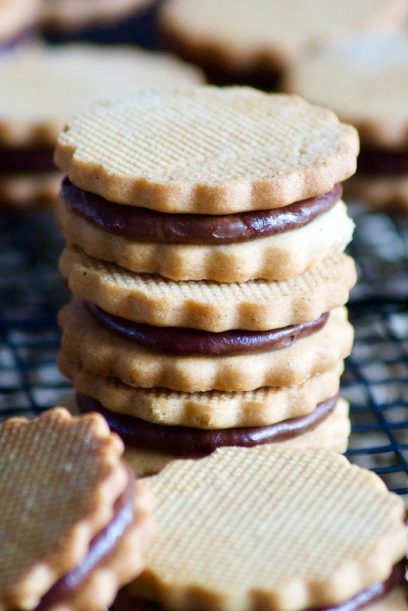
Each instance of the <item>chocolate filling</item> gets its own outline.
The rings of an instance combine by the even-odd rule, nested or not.
[[[326,323],[329,316],[327,312],[314,321],[299,324],[264,332],[237,330],[226,331],[217,333],[200,330],[174,327],[158,327],[134,322],[109,314],[94,304],[86,303],[88,311],[105,327],[129,340],[136,342],[153,351],[181,355],[236,355],[268,350],[274,351],[289,347],[292,343],[308,336],[320,330]]]
[[[219,447],[226,446],[236,446],[247,447],[283,441],[299,436],[315,428],[329,416],[335,408],[338,400],[338,395],[318,404],[314,411],[304,416],[283,421],[269,426],[237,428],[214,430],[206,430],[190,427],[158,425],[132,416],[114,413],[106,409],[97,401],[85,395],[77,394],[77,401],[80,411],[84,413],[93,412],[98,412],[104,416],[112,431],[120,435],[124,442],[131,446],[151,451],[163,452],[176,456],[198,457],[210,454]]]
[[[15,173],[31,173],[56,171],[57,169],[53,161],[53,148],[39,148],[17,149],[0,147],[0,173],[8,172]]]
[[[385,598],[393,589],[406,584],[405,577],[405,561],[402,561],[394,567],[389,578],[385,582],[374,584],[347,601],[334,606],[309,608],[303,611],[357,611],[366,607]],[[140,598],[128,598],[125,593],[120,593],[118,599],[120,603],[117,608],[123,611],[165,611],[159,603]]]
[[[61,196],[64,201],[74,212],[93,224],[107,231],[127,238],[160,243],[213,244],[226,244],[253,240],[293,230],[308,224],[318,216],[326,212],[336,204],[342,195],[342,185],[337,185],[328,193],[298,202],[279,209],[223,215],[169,214],[138,207],[113,203],[99,196],[80,189],[65,178],[62,185]]]
[[[361,174],[389,176],[395,176],[408,174],[408,151],[404,152],[379,150],[366,148],[361,150],[358,159],[358,172]]]
[[[87,554],[77,567],[59,579],[43,597],[37,606],[34,611],[46,611],[50,606],[63,602],[68,599],[72,593],[80,587],[87,578],[108,555],[113,551],[134,521],[134,512],[135,482],[133,474],[128,469],[128,483],[124,491],[114,504],[114,514],[109,524],[98,534],[91,541]]]

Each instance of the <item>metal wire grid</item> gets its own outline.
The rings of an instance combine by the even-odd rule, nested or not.
[[[356,331],[356,340],[352,356],[348,361],[343,383],[343,394],[350,399],[353,428],[348,455],[352,461],[374,470],[383,478],[389,488],[402,495],[407,495],[408,456],[408,221],[366,212],[355,206],[352,211],[359,223],[351,253],[357,258],[362,279],[352,296],[350,311]],[[33,416],[55,405],[70,392],[70,386],[58,372],[55,363],[60,335],[55,320],[56,311],[69,297],[57,270],[57,257],[62,244],[50,214],[44,212],[21,217],[2,215],[0,219],[0,361],[0,418],[15,415]]]

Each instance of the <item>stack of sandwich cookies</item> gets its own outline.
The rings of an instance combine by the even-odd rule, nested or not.
[[[151,494],[144,483],[136,481],[132,472],[122,459],[123,445],[119,438],[110,432],[104,420],[97,414],[72,418],[65,409],[56,408],[31,421],[21,418],[10,419],[0,427],[0,487],[2,501],[0,579],[0,605],[3,610],[20,609],[40,611],[86,609],[95,611],[111,604],[119,588],[138,575],[144,567],[144,557],[153,533],[152,509],[153,505]]]
[[[350,122],[358,129],[362,145],[357,174],[347,185],[348,193],[378,208],[394,207],[408,211],[408,89],[407,84],[408,62],[408,35],[401,34],[392,36],[370,35],[356,37],[346,42],[301,58],[293,66],[288,75],[286,86],[288,90],[299,93],[308,99],[331,108],[344,120]]]
[[[377,475],[352,465],[343,457],[325,450],[276,448],[272,451],[260,446],[254,449],[224,448],[199,461],[175,461],[159,474],[146,480],[157,498],[157,517],[161,530],[148,553],[144,573],[120,593],[114,607],[116,611],[205,610],[326,611],[405,611],[407,607],[404,557],[407,545],[403,501],[388,491]]]
[[[340,124],[332,113],[312,106],[295,97],[266,95],[251,89],[234,88],[222,90],[210,87],[181,90],[171,93],[144,92],[122,101],[96,104],[70,121],[59,139],[55,161],[66,174],[57,211],[67,244],[60,266],[76,298],[59,313],[63,333],[59,367],[74,383],[82,411],[99,410],[135,451],[138,460],[168,461],[176,455],[200,456],[224,445],[252,445],[275,442],[311,445],[318,443],[342,451],[346,448],[349,425],[346,403],[338,400],[339,379],[352,343],[352,332],[344,307],[356,276],[352,260],[342,253],[353,232],[338,185],[354,172],[358,144],[354,129]],[[150,250],[151,257],[139,256]]]
[[[55,203],[62,178],[53,162],[53,150],[59,133],[67,117],[90,103],[95,97],[102,98],[130,94],[144,87],[170,88],[174,86],[201,82],[200,72],[166,55],[154,55],[142,50],[123,48],[112,48],[106,49],[89,45],[70,45],[65,47],[54,48],[30,47],[3,57],[0,62],[0,85],[2,92],[0,103],[0,205],[15,209],[21,209]]]

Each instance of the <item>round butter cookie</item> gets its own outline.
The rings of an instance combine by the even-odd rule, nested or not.
[[[405,0],[344,0],[340,3],[336,0],[308,0],[300,2],[296,0],[167,0],[161,10],[160,24],[167,46],[206,69],[210,80],[222,84],[245,83],[267,89],[274,87],[286,68],[296,58],[330,41],[365,31],[395,31],[402,28],[408,17],[408,8]]]
[[[170,92],[147,91],[119,100],[95,103],[83,112],[71,118],[59,138],[55,154],[55,162],[77,188],[102,196],[111,202],[169,213],[227,215],[237,212],[268,210],[282,207],[330,192],[336,184],[351,176],[355,170],[358,140],[354,129],[339,122],[333,113],[310,105],[299,98],[282,95],[270,95],[248,88],[189,87]]]
[[[348,300],[350,290],[356,281],[356,271],[354,262],[350,257],[341,253],[325,259],[302,275],[280,282],[258,280],[241,283],[228,283],[183,281],[178,282],[152,275],[132,273],[118,266],[91,257],[78,247],[67,246],[62,253],[59,265],[61,273],[67,280],[73,295],[96,305],[111,314],[138,322],[165,327],[184,327],[216,332],[238,329],[261,331],[314,320],[322,313],[345,304]]]
[[[408,211],[408,35],[372,35],[356,37],[344,43],[332,46],[299,59],[292,67],[287,78],[286,89],[303,95],[308,99],[333,109],[341,119],[354,125],[359,131],[362,149],[360,153],[357,176],[349,182],[349,193],[377,207],[397,206]]]
[[[17,609],[42,611],[87,609],[95,611],[111,604],[119,588],[140,573],[144,564],[144,556],[152,535],[152,498],[145,484],[137,481],[122,458],[123,445],[119,438],[110,432],[103,418],[96,414],[73,418],[65,409],[56,408],[31,421],[21,418],[10,419],[0,426],[0,488],[2,503],[2,518],[0,528],[0,607],[6,610]]]
[[[148,553],[145,571],[126,589],[126,596],[131,597],[132,609],[142,609],[248,611],[263,609],[273,611],[303,611],[341,608],[356,609],[355,601],[368,605],[388,596],[398,598],[403,587],[405,574],[404,559],[407,543],[402,500],[388,492],[384,484],[375,474],[352,465],[339,454],[320,449],[273,448],[261,446],[253,449],[224,448],[198,461],[174,461],[155,476],[146,479],[157,498],[160,533]],[[122,608],[119,601],[115,609]]]

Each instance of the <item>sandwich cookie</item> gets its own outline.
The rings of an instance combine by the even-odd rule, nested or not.
[[[149,551],[144,572],[122,592],[115,605],[116,611],[127,609],[160,610],[218,609],[225,610],[317,611],[369,609],[375,611],[406,609],[404,556],[407,544],[402,500],[387,491],[382,481],[374,474],[352,465],[343,457],[326,450],[258,447],[251,450],[240,448],[224,448],[198,461],[175,461],[156,476],[146,479],[158,500],[157,518],[161,528],[158,537]]]
[[[96,414],[73,418],[65,409],[56,408],[31,421],[21,418],[10,419],[0,427],[1,495],[3,501],[0,537],[2,551],[0,563],[0,604],[3,609],[18,609],[42,611],[57,609],[100,609],[112,603],[118,588],[140,573],[144,565],[144,556],[152,536],[152,497],[144,483],[138,481],[122,459],[123,445],[119,438],[110,432],[103,418]]]
[[[346,184],[347,192],[377,208],[393,207],[408,211],[408,113],[407,109],[408,91],[407,79],[408,65],[408,36],[404,34],[394,35],[368,35],[356,37],[346,42],[299,59],[289,72],[286,85],[289,90],[299,93],[312,101],[326,105],[334,110],[342,119],[351,123],[358,129],[362,144],[357,175]]]
[[[184,327],[216,332],[227,331],[231,329],[244,329],[252,331],[262,331],[315,320],[323,313],[344,305],[348,300],[350,291],[356,281],[356,271],[354,261],[343,253],[325,259],[302,275],[280,282],[258,280],[241,283],[193,282],[177,282],[158,276],[132,273],[118,266],[90,257],[78,247],[68,245],[62,253],[59,265],[61,272],[66,279],[73,295],[97,306],[106,312],[133,321],[163,327]]]
[[[163,37],[167,46],[185,58],[203,67],[211,81],[218,84],[247,84],[263,89],[270,90],[278,85],[288,66],[296,59],[311,50],[335,39],[339,39],[365,31],[395,31],[403,29],[408,17],[408,8],[405,0],[343,0],[340,6],[336,0],[311,0],[304,2],[292,0],[185,0],[169,0],[161,7],[160,22]]]
[[[133,92],[142,87],[171,87],[178,84],[200,82],[200,76],[198,72],[167,56],[154,56],[144,51],[124,48],[104,49],[88,45],[74,45],[52,49],[38,47],[25,49],[0,59],[0,82],[2,93],[0,104],[0,204],[17,209],[55,202],[62,178],[53,162],[53,151],[58,134],[68,116],[90,102],[96,97],[105,98]]]
[[[254,279],[283,280],[301,274],[325,258],[340,253],[350,241],[353,227],[341,198],[340,183],[354,173],[358,141],[353,129],[338,122],[332,113],[309,105],[298,98],[279,95],[269,95],[246,88],[219,89],[209,87],[181,89],[173,93],[145,92],[135,97],[109,103],[97,103],[71,120],[59,139],[55,156],[56,164],[69,175],[62,188],[57,213],[66,240],[95,258],[113,262],[133,272],[156,274],[175,280],[213,280],[219,282],[243,282]]]
[[[63,331],[61,350],[66,357],[80,364],[85,370],[100,376],[113,376],[129,386],[146,388],[161,387],[184,392],[204,392],[209,390],[234,391],[249,391],[265,386],[286,386],[302,383],[311,376],[327,371],[350,354],[353,340],[353,330],[347,319],[346,308],[335,309],[320,316],[316,320],[264,332],[238,330],[215,333],[177,327],[163,328],[135,323],[113,316],[94,306],[78,301],[73,301],[59,312],[59,322]]]

